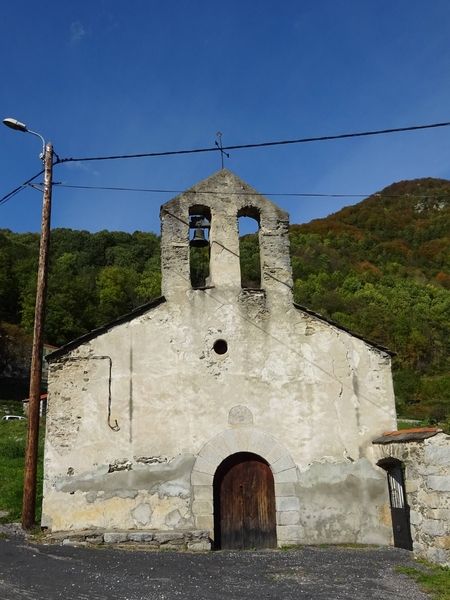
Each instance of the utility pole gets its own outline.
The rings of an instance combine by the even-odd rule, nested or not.
[[[43,202],[37,280],[34,327],[30,374],[29,402],[28,413],[27,436],[25,455],[24,480],[22,515],[22,528],[27,529],[33,528],[35,521],[37,468],[42,370],[43,346],[43,338],[47,289],[51,209],[53,166],[53,147],[50,142],[46,142],[41,134],[31,130],[23,123],[14,118],[8,117],[3,120],[4,124],[11,129],[31,134],[39,138],[42,143],[42,152],[40,156],[44,165],[44,177]]]
[[[42,215],[37,282],[34,326],[30,376],[29,403],[27,441],[25,455],[24,482],[22,514],[22,528],[27,529],[33,528],[35,521],[36,489],[40,410],[40,403],[42,372],[43,346],[43,334],[45,318],[45,312],[47,289],[51,207],[53,159],[53,147],[51,143],[46,143],[43,157],[44,167],[44,182]]]

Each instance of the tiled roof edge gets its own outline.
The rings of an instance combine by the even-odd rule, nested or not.
[[[419,428],[415,428],[386,432],[381,436],[372,441],[373,444],[385,444],[413,442],[420,442],[442,432],[442,429],[435,427],[423,427]]]

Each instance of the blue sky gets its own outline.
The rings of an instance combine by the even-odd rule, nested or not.
[[[5,9],[0,38],[3,66],[0,81],[1,117],[14,116],[52,141],[60,157],[119,154],[212,146],[218,129],[223,132],[224,145],[450,121],[450,2],[446,0],[229,0],[222,2],[211,0],[97,0],[70,2],[17,0]],[[281,192],[368,194],[399,180],[428,176],[450,178],[450,128],[399,135],[233,152],[225,165],[263,193]],[[199,155],[56,166],[54,180],[71,184],[174,189],[185,189],[221,167],[218,154]],[[159,231],[159,206],[174,194],[145,194],[54,189],[52,226],[94,230],[108,229]],[[0,127],[0,196],[40,169],[38,139]],[[38,231],[40,226],[41,195],[28,188],[0,207],[0,227],[20,231]],[[281,195],[271,199],[289,211],[293,223],[325,216],[356,199],[292,199]]]

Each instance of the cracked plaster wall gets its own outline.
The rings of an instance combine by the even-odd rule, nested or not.
[[[385,430],[395,429],[395,413],[389,355],[292,305],[292,280],[289,261],[287,215],[225,170],[195,187],[196,192],[216,186],[217,196],[201,195],[202,203],[211,208],[211,287],[197,291],[190,287],[186,219],[194,193],[185,194],[162,207],[162,263],[165,303],[84,343],[51,362],[45,458],[43,524],[54,530],[91,527],[184,529],[195,526],[196,513],[190,478],[195,458],[209,440],[229,429],[259,430],[276,439],[295,463],[296,481],[284,481],[300,518],[278,515],[285,542],[389,541],[389,534],[384,513],[388,500],[384,478],[374,464],[370,441]],[[236,214],[247,204],[260,209],[260,238],[263,291],[240,290]],[[117,432],[108,426],[108,361],[92,360],[94,356],[112,357],[110,424],[118,423]],[[220,356],[212,348],[216,339],[225,339],[229,350]],[[229,418],[230,411],[238,405],[250,419]],[[212,529],[211,516],[202,523]]]

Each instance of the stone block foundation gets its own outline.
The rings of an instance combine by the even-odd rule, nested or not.
[[[209,537],[209,532],[205,530],[183,531],[133,530],[124,531],[114,530],[110,531],[90,530],[76,531],[65,531],[47,535],[43,541],[50,543],[58,543],[63,545],[82,546],[96,545],[109,546],[131,547],[140,549],[196,551],[211,551],[211,541]]]

